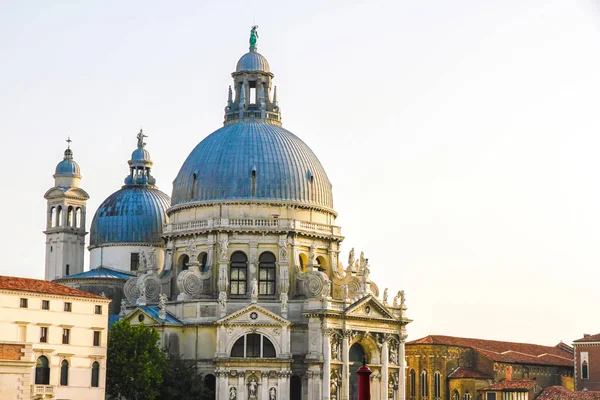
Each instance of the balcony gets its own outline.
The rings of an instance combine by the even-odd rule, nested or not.
[[[54,396],[54,386],[48,385],[44,385],[34,384],[31,386],[31,390],[32,398],[35,399],[53,398]]]

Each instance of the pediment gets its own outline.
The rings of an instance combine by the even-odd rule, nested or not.
[[[368,295],[351,305],[344,313],[348,316],[365,318],[386,319],[395,319],[394,317],[379,300],[372,295]]]
[[[146,325],[152,326],[153,325],[182,325],[183,323],[171,314],[167,312],[164,319],[160,319],[159,307],[155,306],[139,306],[132,311],[123,318],[129,321],[133,325],[137,325],[143,322]],[[140,318],[140,315],[143,315],[143,318]]]
[[[89,197],[88,193],[84,190],[80,188],[76,187],[53,187],[46,192],[44,196],[46,199],[63,197],[81,199],[87,200]]]
[[[252,304],[217,321],[216,325],[258,325],[275,326],[290,325],[291,322],[272,312],[255,304]]]

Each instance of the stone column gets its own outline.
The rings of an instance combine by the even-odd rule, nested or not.
[[[228,285],[228,246],[229,248],[228,237],[225,233],[221,238],[219,242],[219,263],[218,282],[217,282],[219,297],[219,314],[222,319],[226,314],[227,293]]]
[[[216,400],[227,400],[227,391],[228,391],[227,387],[228,375],[227,371],[221,370],[217,370],[219,371],[216,371],[217,380],[216,391]]]
[[[247,399],[247,388],[244,374],[239,375],[238,388],[238,399]]]
[[[398,385],[398,400],[405,400],[406,396],[406,391],[405,387],[406,381],[406,371],[405,348],[405,342],[408,337],[404,334],[400,336],[400,341],[398,349],[398,364],[399,368]]]
[[[247,291],[246,295],[250,296],[252,289],[252,283],[253,279],[256,279],[258,284],[259,278],[259,274],[258,267],[259,269],[258,260],[258,240],[250,240],[249,245],[249,249],[247,281]]]
[[[346,330],[342,333],[344,333],[342,345],[342,359],[343,363],[342,374],[342,400],[349,400],[350,384],[349,358],[349,343],[352,332],[351,330]]]
[[[287,371],[283,371],[278,373],[277,398],[278,399],[285,399],[289,398],[290,389],[289,384],[291,373],[288,369]]]
[[[388,389],[388,383],[389,375],[388,377],[389,363],[389,353],[388,344],[387,340],[383,342],[381,353],[382,360],[381,375],[380,390],[381,396],[379,397],[383,400],[388,400],[388,395],[387,393]]]
[[[323,400],[330,400],[330,391],[331,349],[331,329],[327,328],[323,328],[323,356],[324,360],[323,367],[323,374],[322,397]]]
[[[262,373],[261,378],[260,387],[258,391],[259,394],[260,392],[260,399],[268,399],[268,374],[266,371]]]
[[[288,310],[288,303],[289,281],[288,273],[289,271],[288,252],[287,245],[287,235],[280,235],[279,242],[278,241],[279,249],[279,262],[278,291],[280,299],[281,309],[281,315],[285,318],[287,318]]]

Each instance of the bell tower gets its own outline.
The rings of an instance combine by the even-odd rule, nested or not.
[[[45,280],[52,280],[83,272],[85,241],[86,202],[90,197],[80,186],[81,177],[79,165],[73,159],[73,153],[70,147],[71,139],[67,139],[68,147],[65,151],[63,160],[57,164],[54,176],[55,186],[48,190],[44,196],[47,202],[46,228],[44,232],[46,236]]]

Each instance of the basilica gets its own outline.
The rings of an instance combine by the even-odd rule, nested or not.
[[[46,279],[112,298],[111,320],[123,319],[152,326],[159,331],[164,350],[196,361],[217,400],[346,400],[358,398],[356,370],[364,360],[371,370],[371,399],[405,399],[405,349],[407,313],[403,291],[390,295],[370,278],[371,266],[364,254],[351,250],[347,259],[339,260],[342,231],[337,225],[331,183],[318,158],[298,136],[283,128],[274,77],[267,59],[258,52],[256,27],[251,28],[249,52],[241,56],[232,75],[222,127],[205,137],[190,153],[175,178],[171,197],[159,190],[152,174],[153,163],[142,130],[132,140],[132,152],[123,186],[107,198],[94,213],[90,228],[89,249],[90,271],[84,271],[87,193],[82,187],[82,174],[69,145],[55,171],[55,186],[46,192],[47,206],[46,255]]]

